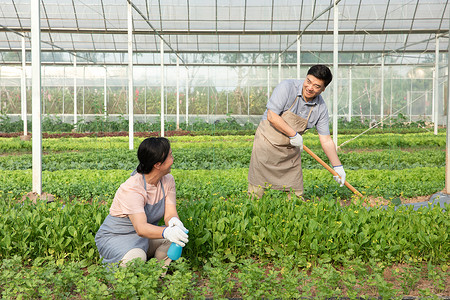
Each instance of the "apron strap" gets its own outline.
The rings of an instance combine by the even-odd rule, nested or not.
[[[299,97],[299,95],[297,95],[293,103],[288,110],[290,111],[293,107],[297,101]]]
[[[306,120],[308,121],[312,112],[313,108],[314,108],[316,103],[313,103],[313,105],[311,105],[311,108],[309,112]],[[296,96],[295,100],[288,110],[288,111],[292,111],[291,110],[295,104],[298,100],[298,98],[301,96],[297,95],[297,98]]]
[[[161,178],[160,182],[163,194],[163,199],[165,199],[165,191],[164,187],[162,183],[162,179]],[[147,191],[146,184],[146,182],[144,174],[142,172],[142,176],[144,181],[144,187],[145,191]]]
[[[311,106],[311,108],[309,112],[307,118],[307,120],[308,122],[313,109],[315,106]]]
[[[146,182],[144,174],[142,172],[142,177],[144,182],[144,186],[145,192],[147,190],[146,186]]]
[[[162,183],[162,179],[161,178],[160,182],[162,189],[163,195],[163,199],[165,199],[165,191],[164,187]]]

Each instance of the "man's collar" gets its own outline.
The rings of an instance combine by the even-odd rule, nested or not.
[[[300,91],[299,95],[302,101],[304,101],[305,105],[309,106],[313,106],[317,105],[318,101],[318,97],[320,96],[316,96],[312,101],[305,101],[305,100],[302,96],[301,92]]]

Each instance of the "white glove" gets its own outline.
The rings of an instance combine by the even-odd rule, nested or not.
[[[346,174],[342,165],[338,165],[340,166],[335,166],[333,167],[335,171],[336,171],[339,176],[333,176],[334,180],[339,184],[340,184],[340,188],[341,187],[345,184]]]
[[[169,220],[168,225],[169,223],[169,227],[177,226],[183,230],[184,232],[188,232],[188,231],[184,226],[180,219],[176,217],[173,217]]]
[[[173,227],[167,227],[163,230],[162,237],[166,239],[179,245],[182,247],[186,246],[185,245],[188,241],[188,236],[180,227],[176,226],[171,226]]]
[[[303,149],[303,139],[301,135],[297,133],[292,137],[288,137],[290,138],[290,144],[293,146],[300,147],[300,151],[304,150]]]

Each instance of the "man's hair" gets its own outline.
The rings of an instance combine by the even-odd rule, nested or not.
[[[311,75],[319,79],[324,81],[325,87],[332,81],[332,74],[330,70],[327,66],[323,65],[314,65],[308,70],[307,75]]]

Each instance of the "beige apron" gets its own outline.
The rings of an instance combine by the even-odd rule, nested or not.
[[[268,120],[262,120],[256,130],[252,152],[249,169],[248,180],[250,185],[265,187],[270,187],[273,189],[286,191],[293,190],[299,192],[303,192],[303,181],[301,163],[300,148],[291,145],[289,137],[279,131],[272,126]],[[283,112],[281,116],[283,120],[297,132],[302,135],[306,130],[308,121],[314,106],[311,107],[307,119],[303,118],[290,111],[298,100],[298,96],[287,112]]]

